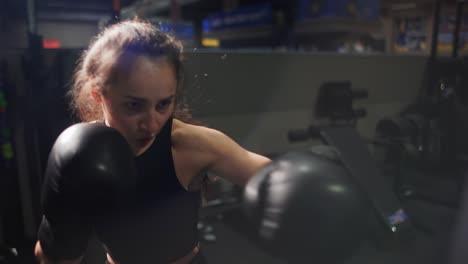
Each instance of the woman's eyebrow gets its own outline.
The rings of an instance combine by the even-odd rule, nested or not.
[[[160,99],[159,101],[162,102],[163,101],[167,101],[172,100],[175,96],[176,95],[171,95],[165,98]]]
[[[127,95],[123,95],[124,98],[133,100],[141,102],[145,102],[148,101],[144,98],[138,97]]]
[[[141,102],[147,102],[148,100],[144,98],[134,96],[130,95],[123,95],[124,98],[133,100]],[[176,95],[170,95],[170,96],[160,99],[159,102],[172,100],[175,96]]]

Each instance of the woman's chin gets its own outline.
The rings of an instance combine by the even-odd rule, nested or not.
[[[137,141],[137,143],[133,145],[133,152],[134,152],[136,156],[143,154],[151,145],[152,144],[154,139],[153,140],[149,140]]]

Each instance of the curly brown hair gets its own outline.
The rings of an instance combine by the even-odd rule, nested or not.
[[[183,48],[180,42],[169,34],[164,32],[152,24],[136,17],[135,19],[123,21],[106,28],[94,38],[87,50],[83,52],[76,67],[71,90],[71,107],[73,112],[81,121],[86,122],[103,119],[103,115],[101,107],[94,102],[90,95],[90,88],[94,87],[104,93],[111,85],[115,83],[118,77],[129,72],[129,66],[137,56],[144,56],[156,59],[163,58],[173,67],[177,85],[176,105],[175,110],[174,117],[186,122],[193,123],[198,123],[192,118],[188,106],[182,101],[183,63]]]

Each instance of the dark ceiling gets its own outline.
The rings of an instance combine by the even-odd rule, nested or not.
[[[78,13],[87,15],[98,14],[110,14],[112,11],[112,0],[35,0],[36,6],[35,10],[39,18],[44,18],[49,19],[55,17],[65,17],[69,14],[74,14]],[[197,20],[205,17],[209,14],[223,10],[223,0],[205,0],[187,1],[179,0],[180,3],[189,2],[186,4],[181,4],[181,11],[182,19],[187,20]],[[27,16],[28,0],[3,0],[2,8],[0,8],[0,18],[7,19],[19,18]],[[281,8],[285,6],[291,6],[294,1],[276,0],[270,0],[274,8]],[[133,5],[139,5],[142,1],[134,0],[120,0],[122,9]],[[170,9],[170,5],[167,3],[165,8],[160,8],[157,12],[151,15],[164,16],[169,16]],[[258,3],[264,3],[266,0],[239,0],[238,3],[240,6]],[[167,0],[164,2],[168,3],[171,1]],[[156,2],[162,0],[153,0]]]
[[[80,1],[72,0],[35,0],[36,10],[38,13],[43,12],[93,12],[110,12],[112,9],[112,0],[78,0]],[[23,18],[27,16],[28,0],[1,0],[0,17],[2,19],[8,19]],[[136,0],[121,0],[121,6],[124,7],[128,6],[136,2]]]
[[[82,18],[92,21],[99,17],[107,14],[111,14],[113,0],[35,0],[37,16],[40,19],[62,20],[68,17]],[[189,1],[179,0],[180,3],[188,2],[188,4],[181,4],[181,15],[183,20],[199,20],[212,13],[223,10],[223,0],[199,0]],[[28,0],[1,0],[2,4],[0,10],[0,20],[6,20],[18,18],[25,18],[27,15]],[[292,10],[294,1],[286,0],[269,0],[272,4],[274,9]],[[405,3],[412,2],[420,4],[427,3],[427,4],[434,3],[434,0],[414,0],[410,1],[404,0],[381,0],[381,6],[384,7],[396,3]],[[165,16],[169,16],[170,8],[169,0],[154,0],[155,3],[166,3],[165,8],[160,8],[155,12],[150,15]],[[129,7],[133,5],[140,5],[142,1],[136,0],[120,0],[121,8]],[[264,3],[266,0],[237,0],[239,6],[259,3]],[[443,0],[444,3],[454,3],[456,0]]]

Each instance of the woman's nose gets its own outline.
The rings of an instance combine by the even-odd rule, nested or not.
[[[152,111],[148,113],[147,113],[143,119],[140,127],[144,130],[149,134],[153,135],[157,133],[157,132],[160,128],[162,124],[162,116],[158,113],[156,111]]]

